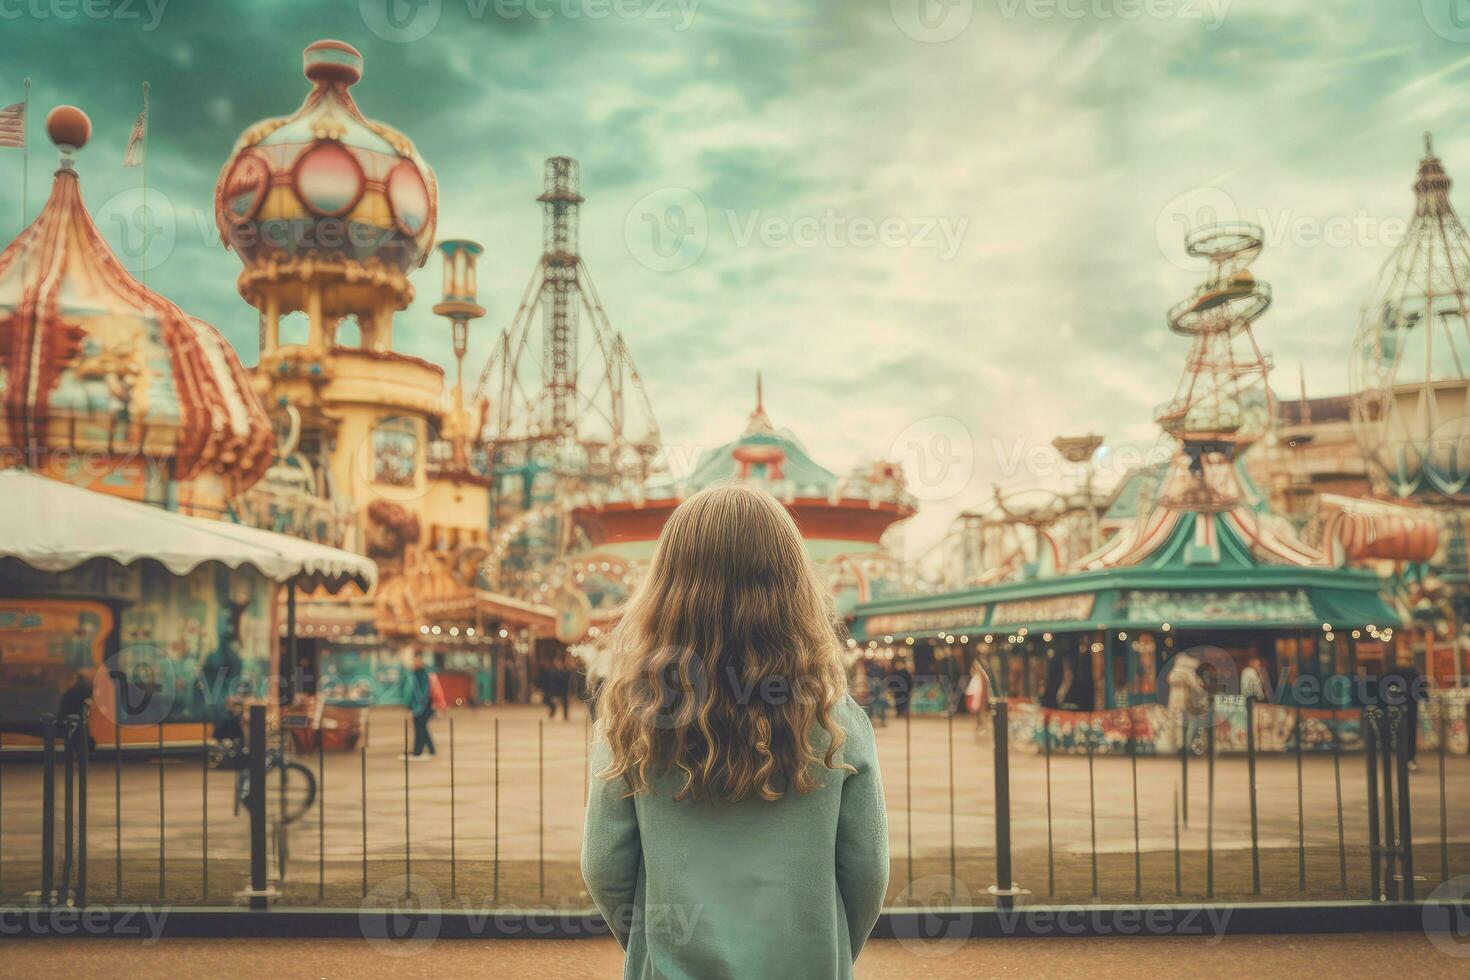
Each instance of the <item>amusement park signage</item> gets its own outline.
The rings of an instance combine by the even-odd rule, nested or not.
[[[870,636],[882,634],[887,635],[953,628],[976,626],[984,622],[987,608],[985,604],[872,616],[866,618],[865,627],[866,633]]]
[[[995,603],[991,626],[1014,625],[1020,626],[1040,622],[1066,622],[1087,620],[1091,617],[1095,601],[1095,593],[1083,593],[1050,597],[1013,600]]]
[[[1128,618],[1135,621],[1181,622],[1228,622],[1311,624],[1317,618],[1307,593],[1300,589],[1277,590],[1226,591],[1186,590],[1136,590],[1125,592],[1122,597],[1122,605]]]

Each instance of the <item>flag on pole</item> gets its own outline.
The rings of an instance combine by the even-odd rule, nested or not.
[[[25,119],[26,115],[26,104],[22,102],[11,105],[0,110],[0,148],[25,148],[26,144],[25,138],[26,134]]]
[[[148,112],[145,102],[145,107],[135,120],[127,145],[123,166],[127,168],[139,166],[143,162],[147,132]]]

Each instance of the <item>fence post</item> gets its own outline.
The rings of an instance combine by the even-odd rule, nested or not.
[[[1417,721],[1417,712],[1410,710],[1408,701],[1401,710],[1403,722],[1399,729],[1401,735],[1397,743],[1395,756],[1399,789],[1398,807],[1400,854],[1400,865],[1403,883],[1401,898],[1411,902],[1415,900],[1412,820],[1408,762],[1415,748],[1414,742],[1417,738],[1417,728],[1412,722]]]
[[[166,893],[166,848],[165,831],[166,817],[164,747],[164,732],[162,720],[157,724],[158,774],[159,828],[159,882],[158,895],[161,902],[164,898]]]
[[[74,866],[75,802],[75,761],[74,757],[76,730],[71,716],[60,718],[60,729],[63,740],[63,774],[65,782],[63,793],[64,806],[63,821],[63,856],[62,873],[58,894],[58,903],[64,905],[71,904],[72,875]]]
[[[85,907],[85,897],[87,877],[88,791],[88,758],[90,751],[89,726],[90,708],[84,702],[80,716],[80,730],[79,734],[80,754],[78,760],[79,783],[78,788],[78,824],[77,869],[75,900],[77,907]]]
[[[998,909],[1011,909],[1018,890],[1012,876],[1008,751],[1008,705],[1005,696],[1000,696],[993,701],[994,722],[994,762],[996,869],[997,882],[989,888]]]
[[[115,697],[113,715],[114,736],[113,740],[114,756],[114,862],[116,899],[120,902],[122,897],[123,881],[122,852],[121,791],[121,736],[122,718],[120,698]],[[115,678],[123,676],[114,673]]]
[[[1207,710],[1206,746],[1207,778],[1206,849],[1206,899],[1214,899],[1214,817],[1216,764],[1215,755],[1215,701],[1211,696]]]
[[[1383,712],[1383,722],[1380,733],[1381,742],[1380,750],[1382,777],[1382,828],[1385,859],[1383,885],[1389,901],[1397,901],[1400,896],[1397,869],[1397,858],[1400,842],[1396,828],[1393,785],[1398,725],[1398,716],[1392,708],[1384,707]]]
[[[201,850],[201,894],[207,899],[209,891],[208,858],[209,851],[208,832],[208,816],[209,751],[210,733],[208,721],[201,721],[201,813],[202,827]]]
[[[1047,839],[1048,895],[1055,895],[1054,862],[1054,838],[1051,769],[1052,739],[1048,709],[1041,708],[1045,762],[1046,803],[1047,821]]]
[[[3,784],[4,762],[3,733],[0,733],[0,853],[3,853]],[[0,886],[3,886],[3,870],[0,870]],[[3,887],[0,887],[0,892],[3,892]],[[1441,772],[1444,770],[1441,765]]]
[[[50,714],[42,714],[41,719],[41,732],[43,743],[41,888],[41,902],[46,907],[53,905],[54,863],[55,755],[54,750],[55,718]]]
[[[1333,763],[1340,876],[1340,883],[1344,898],[1348,897],[1348,888],[1345,837],[1342,798],[1341,767],[1341,720],[1339,711],[1334,708],[1332,721],[1333,755]]]
[[[1091,895],[1095,900],[1099,897],[1099,882],[1097,840],[1095,783],[1093,714],[1089,711],[1087,718],[1085,742],[1088,772],[1089,800]]]
[[[254,910],[265,910],[267,905],[266,768],[267,734],[265,705],[257,704],[249,706],[249,790],[247,805],[250,822],[250,892],[249,907]]]
[[[1374,706],[1365,706],[1362,710],[1362,735],[1365,752],[1366,774],[1366,794],[1370,867],[1370,901],[1379,901],[1383,894],[1381,874],[1382,862],[1382,846],[1378,816],[1377,755],[1378,750],[1380,709]]]
[[[1245,700],[1248,792],[1249,802],[1251,850],[1252,895],[1260,895],[1260,873],[1258,824],[1257,765],[1254,716],[1255,698],[1248,696]]]
[[[1297,788],[1299,880],[1299,892],[1306,892],[1305,810],[1304,805],[1303,747],[1302,706],[1298,704],[1295,710],[1293,737],[1295,745],[1295,765]]]

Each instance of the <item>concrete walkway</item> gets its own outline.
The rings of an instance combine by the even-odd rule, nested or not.
[[[1272,937],[1228,936],[1219,941],[1159,938],[977,940],[917,946],[896,941],[874,942],[856,965],[858,978],[937,978],[1030,977],[1067,978],[1185,976],[1251,980],[1308,970],[1314,975],[1340,978],[1381,976],[1464,977],[1470,967],[1470,942],[1445,951],[1421,934],[1397,934]],[[166,940],[153,945],[123,940],[10,940],[4,943],[9,976],[72,975],[125,975],[165,978],[215,976],[310,980],[384,976],[413,977],[463,976],[596,978],[620,976],[622,957],[611,940],[539,941],[441,941],[404,956],[386,956],[367,942],[351,940]]]

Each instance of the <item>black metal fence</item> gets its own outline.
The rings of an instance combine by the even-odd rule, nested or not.
[[[590,905],[577,870],[591,725],[586,714],[547,719],[534,706],[450,711],[437,725],[438,754],[415,757],[405,712],[377,708],[365,736],[346,753],[295,745],[258,705],[250,710],[246,751],[213,747],[202,725],[197,746],[166,745],[162,726],[147,752],[136,737],[89,747],[86,718],[44,719],[37,748],[16,752],[13,738],[0,742],[0,906],[66,907],[146,903],[263,910],[275,906],[354,909],[406,894],[425,907],[584,910]],[[1103,728],[1091,715],[1066,721],[1083,735],[1082,751],[1060,752],[1052,733],[1061,712],[1042,712],[1043,739],[1035,746],[1012,739],[1011,706],[1001,699],[979,726],[967,715],[896,716],[876,732],[890,809],[891,908],[936,910],[1065,903],[1320,902],[1397,903],[1440,894],[1470,869],[1464,814],[1470,803],[1470,758],[1447,752],[1444,736],[1418,760],[1407,707],[1361,708],[1362,751],[1304,752],[1298,736],[1287,752],[1260,753],[1253,731],[1241,756],[1218,753],[1211,719],[1172,757],[1139,752],[1130,735],[1123,752],[1102,753]],[[1431,704],[1432,722],[1444,729],[1444,713]]]

